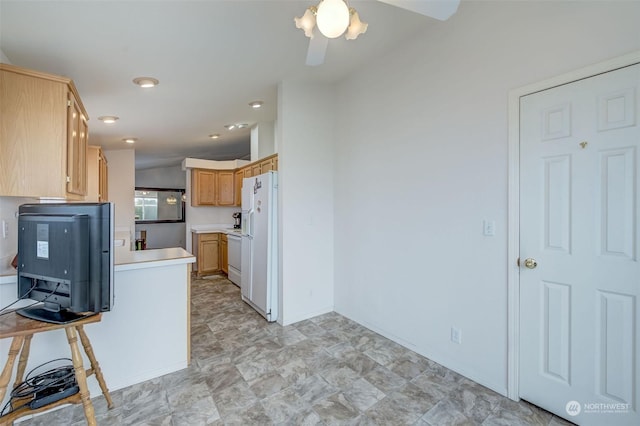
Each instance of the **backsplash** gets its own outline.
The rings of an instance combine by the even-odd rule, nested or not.
[[[18,221],[17,217],[18,208],[21,204],[39,202],[35,199],[14,197],[0,197],[0,220],[6,222],[8,232],[5,239],[2,233],[2,229],[0,229],[0,275],[10,275],[15,273],[15,270],[11,267],[10,262],[17,253],[17,231]]]

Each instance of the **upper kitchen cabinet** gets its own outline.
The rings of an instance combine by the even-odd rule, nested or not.
[[[232,206],[235,204],[234,181],[235,183],[234,172],[235,171],[231,170],[229,171],[218,171],[217,182],[217,188],[218,196],[217,205],[222,206]]]
[[[245,169],[243,168],[235,171],[234,176],[234,184],[235,200],[234,206],[241,206],[241,193],[243,180],[245,176]]]
[[[261,161],[260,162],[260,169],[261,173],[265,173],[268,171],[273,171],[277,170],[277,156],[273,156],[265,158]]]
[[[216,192],[217,174],[215,170],[201,169],[193,169],[191,177],[191,202],[192,206],[216,206]]]
[[[84,201],[97,202],[104,202],[108,201],[108,163],[100,146],[88,146],[87,163],[87,172],[88,176],[87,183],[87,195]]]
[[[5,64],[0,64],[0,113],[2,120],[0,131],[0,196],[43,197],[63,198],[73,200],[82,200],[87,192],[87,171],[88,117],[72,80],[67,78],[43,73]]]
[[[234,195],[234,170],[224,171],[219,171],[207,169],[193,169],[191,181],[191,206],[233,206],[235,202]]]

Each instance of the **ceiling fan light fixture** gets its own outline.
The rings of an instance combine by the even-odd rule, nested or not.
[[[350,16],[349,9],[343,0],[323,0],[318,6],[316,16],[316,21],[319,31],[328,38],[336,38],[343,34],[349,25]]]
[[[354,8],[349,8],[350,16],[350,23],[344,38],[348,40],[354,40],[361,34],[365,33],[368,27],[367,23],[361,21],[357,12]]]
[[[302,29],[307,37],[313,38],[313,30],[316,25],[316,19],[317,7],[313,6],[307,8],[305,12],[301,18],[293,17],[297,28]]]

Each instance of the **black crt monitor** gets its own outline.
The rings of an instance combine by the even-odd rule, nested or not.
[[[18,297],[24,299],[28,298],[43,304],[19,309],[18,314],[29,318],[52,323],[68,323],[101,312],[109,311],[112,305],[113,285],[113,245],[114,211],[112,203],[58,203],[54,204],[24,204],[19,207],[18,228]]]

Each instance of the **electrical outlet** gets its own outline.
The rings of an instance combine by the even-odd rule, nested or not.
[[[451,340],[452,342],[457,344],[461,344],[461,331],[460,329],[455,327],[451,327]]]

